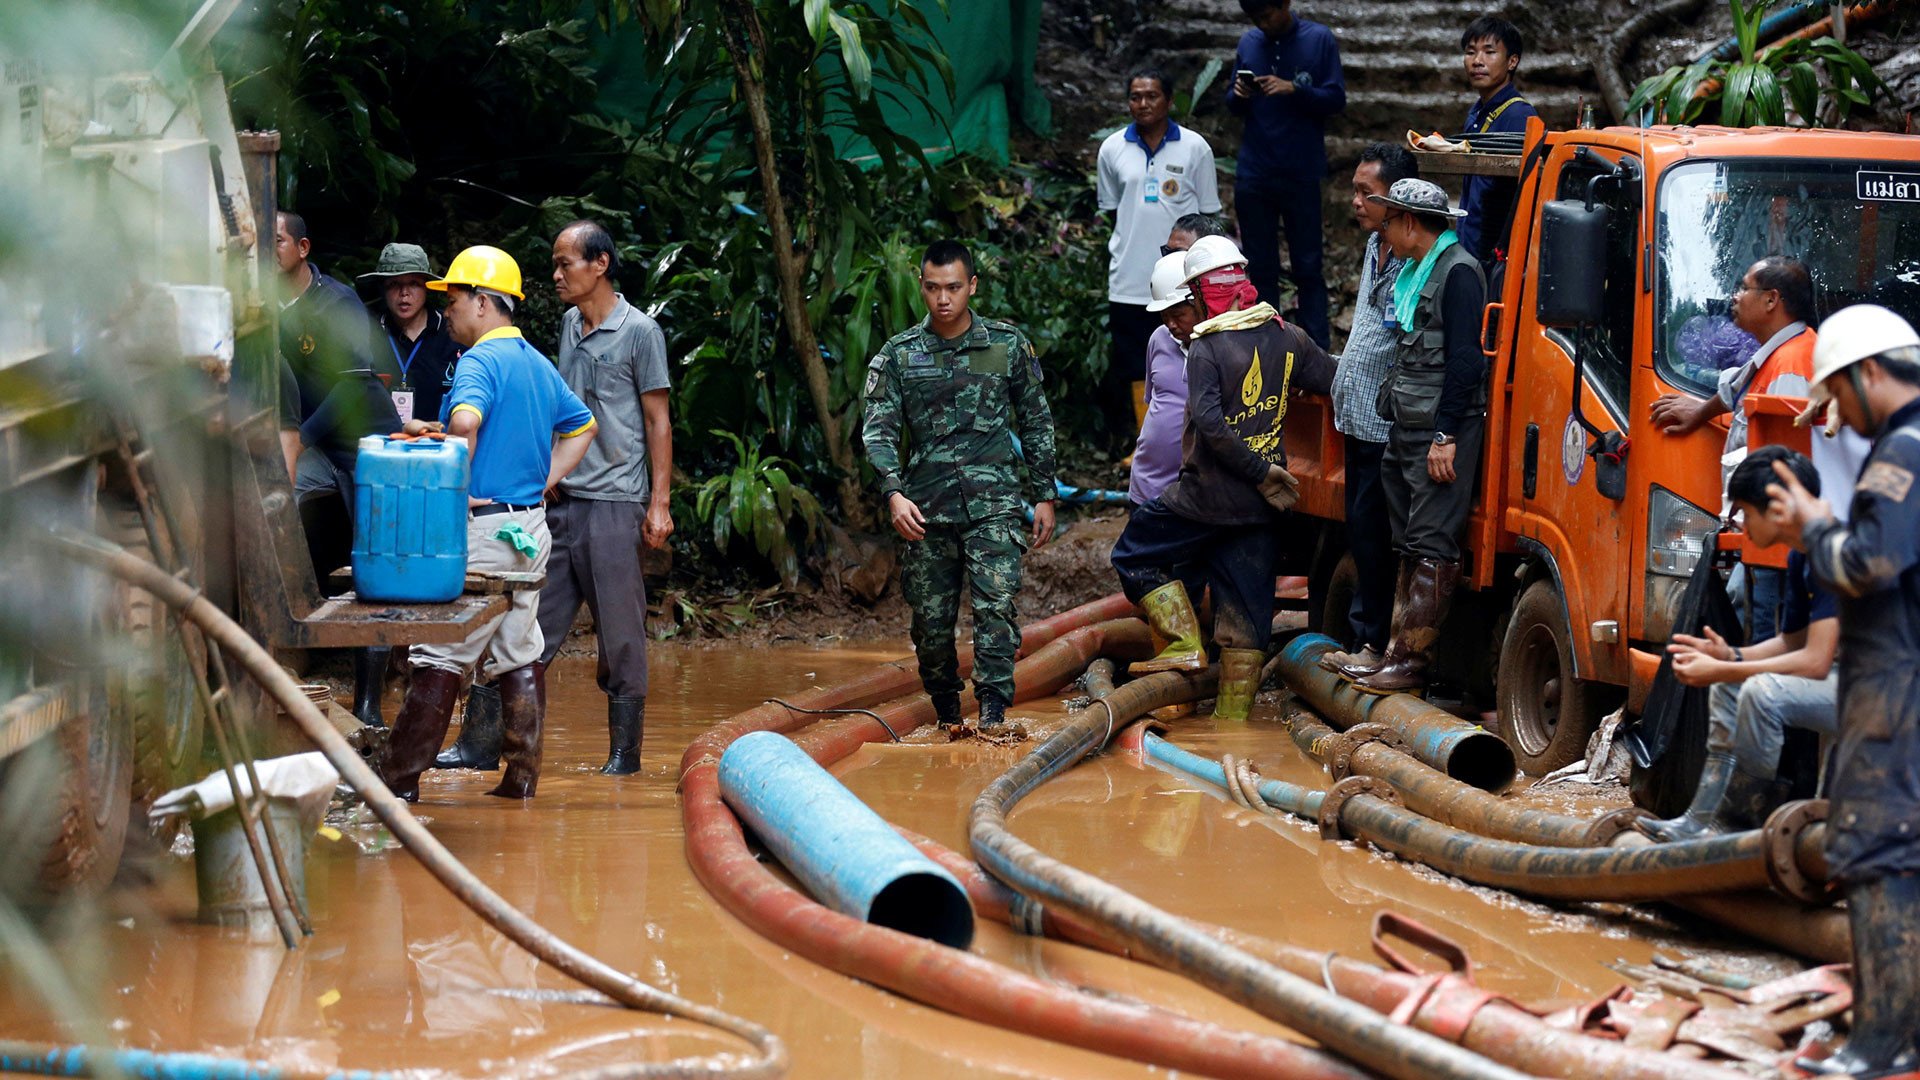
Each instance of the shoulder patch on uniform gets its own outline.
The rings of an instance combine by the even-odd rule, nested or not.
[[[1868,466],[1858,481],[1857,490],[1878,495],[1896,503],[1904,502],[1911,490],[1914,480],[1914,473],[1909,469],[1887,462],[1877,462]]]
[[[1016,325],[1007,321],[983,317],[981,321],[985,327],[989,329],[1020,334],[1022,330]]]

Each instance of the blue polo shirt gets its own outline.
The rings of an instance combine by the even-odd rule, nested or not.
[[[448,417],[465,410],[481,421],[471,468],[470,496],[476,498],[518,505],[540,504],[551,465],[552,438],[577,438],[594,428],[594,417],[547,358],[527,343],[518,328],[506,327],[488,332],[459,358],[448,399]]]

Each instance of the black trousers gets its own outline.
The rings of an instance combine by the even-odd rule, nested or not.
[[[1427,473],[1427,460],[1434,432],[1428,429],[1404,429],[1396,424],[1391,431],[1382,464],[1383,487],[1396,548],[1403,558],[1423,558],[1456,563],[1462,561],[1460,540],[1472,509],[1485,417],[1475,416],[1462,423],[1455,456],[1456,480],[1447,484],[1435,483]]]
[[[1317,179],[1301,178],[1235,184],[1235,213],[1251,280],[1260,293],[1261,299],[1279,308],[1278,282],[1281,266],[1279,250],[1281,232],[1284,227],[1289,264],[1289,277],[1296,290],[1297,323],[1321,348],[1328,348],[1330,336],[1328,292],[1324,272],[1323,212],[1321,183]]]
[[[1278,545],[1276,528],[1270,523],[1251,525],[1215,525],[1182,517],[1157,499],[1135,509],[1109,557],[1127,597],[1137,603],[1145,594],[1181,576],[1192,595],[1194,580],[1202,573],[1214,596],[1215,638],[1223,648],[1265,648],[1271,635]]]
[[[1359,643],[1384,649],[1389,634],[1398,559],[1393,547],[1393,534],[1382,477],[1382,463],[1387,444],[1371,442],[1345,435],[1345,517],[1348,548],[1355,562],[1357,580],[1348,619]]]
[[[1109,302],[1111,350],[1108,368],[1100,383],[1098,398],[1110,448],[1131,450],[1138,434],[1138,423],[1133,405],[1134,397],[1133,383],[1146,379],[1146,357],[1150,335],[1163,324],[1158,315],[1146,311],[1145,306]]]
[[[541,589],[538,618],[545,641],[542,663],[551,663],[561,647],[583,601],[593,614],[598,646],[597,682],[602,691],[613,697],[645,698],[648,691],[646,596],[641,564],[642,527],[647,507],[642,503],[581,499],[560,494],[547,508],[546,519],[553,538],[545,586]]]

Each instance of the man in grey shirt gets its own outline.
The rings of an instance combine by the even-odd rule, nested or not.
[[[574,306],[563,316],[557,358],[560,375],[594,413],[600,433],[577,469],[561,482],[546,510],[553,545],[537,617],[547,644],[540,664],[549,664],[562,646],[582,601],[592,611],[598,642],[598,685],[608,696],[610,753],[601,773],[624,776],[638,772],[648,680],[645,592],[640,547],[664,548],[675,527],[669,509],[672,452],[668,369],[663,335],[656,321],[631,306],[613,287],[618,258],[612,236],[595,221],[576,221],[564,228],[553,244],[553,280],[560,299]],[[444,756],[460,757],[458,745]]]

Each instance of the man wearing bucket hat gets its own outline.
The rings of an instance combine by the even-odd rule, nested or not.
[[[1488,396],[1485,361],[1478,338],[1485,298],[1485,279],[1480,265],[1460,242],[1453,226],[1464,213],[1450,207],[1444,191],[1429,181],[1406,177],[1367,199],[1393,211],[1381,226],[1381,239],[1405,262],[1394,280],[1390,329],[1397,339],[1396,357],[1377,398],[1380,415],[1392,423],[1382,462],[1382,485],[1400,563],[1387,651],[1377,665],[1358,660],[1337,669],[1364,691],[1384,693],[1423,690],[1431,654],[1459,578],[1462,557],[1459,540],[1471,508]]]
[[[1327,392],[1335,368],[1330,358],[1301,329],[1284,323],[1247,280],[1245,257],[1229,239],[1204,236],[1185,254],[1183,279],[1196,319],[1188,355],[1187,423],[1179,475],[1157,497],[1136,508],[1110,557],[1127,597],[1142,606],[1164,647],[1154,659],[1133,665],[1133,673],[1204,669],[1208,658],[1189,590],[1180,574],[1203,572],[1214,596],[1221,671],[1214,717],[1242,721],[1249,715],[1270,636],[1279,535],[1275,523],[1297,498],[1297,487],[1287,471],[1282,429],[1292,388]]]
[[[1878,305],[1856,305],[1832,314],[1818,329],[1807,421],[1823,406],[1837,409],[1842,422],[1874,441],[1853,489],[1847,522],[1836,520],[1830,507],[1779,466],[1766,515],[1805,556],[1815,582],[1839,597],[1840,735],[1828,767],[1827,856],[1833,878],[1844,886],[1853,944],[1854,1003],[1851,1036],[1841,1052],[1825,1060],[1795,1062],[1815,1074],[1880,1077],[1920,1070],[1920,888],[1920,482],[1920,337],[1904,318]]]
[[[427,304],[427,282],[435,276],[423,247],[394,242],[384,247],[374,271],[359,276],[357,280],[363,290],[379,289],[381,294],[374,314],[381,333],[376,335],[375,372],[385,377],[396,409],[403,423],[413,419],[438,420],[443,396],[452,386],[452,370],[459,351],[448,332],[445,317]]]
[[[447,433],[473,446],[467,530],[469,570],[544,573],[552,544],[543,509],[543,498],[581,462],[595,434],[595,419],[546,357],[533,348],[511,321],[514,308],[523,297],[521,272],[511,256],[495,247],[469,247],[454,258],[444,278],[427,282],[426,288],[447,292],[446,318],[454,341],[466,347],[449,394]],[[379,766],[383,781],[401,798],[417,799],[420,773],[433,764],[467,671],[473,668],[475,681],[496,683],[501,703],[503,778],[489,795],[524,799],[534,796],[540,767],[545,695],[537,590],[515,592],[508,612],[476,628],[460,643],[412,647],[412,683]]]

